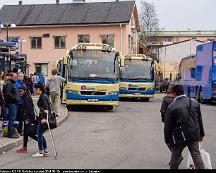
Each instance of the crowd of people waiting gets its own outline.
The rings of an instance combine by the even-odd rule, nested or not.
[[[47,118],[48,112],[51,112],[51,108],[53,108],[53,111],[56,112],[57,116],[60,114],[59,110],[60,90],[60,86],[61,82],[65,82],[65,79],[59,76],[58,75],[58,70],[53,68],[52,72],[52,76],[46,82],[43,74],[38,75],[37,73],[31,74],[28,78],[23,72],[19,72],[15,69],[12,71],[8,71],[6,74],[2,71],[0,71],[0,113],[1,121],[8,121],[8,131],[7,138],[18,138],[23,135],[23,147],[17,150],[18,153],[27,153],[27,148],[28,138],[29,136],[38,142],[38,147],[39,151],[32,157],[43,157],[48,155],[47,145],[45,137],[43,135],[47,128]],[[32,135],[27,132],[27,125],[32,121],[37,121],[37,133]],[[33,95],[40,95],[37,104],[39,111],[38,115],[34,106],[32,98]],[[14,121],[18,121],[19,125],[16,133],[14,126]],[[51,98],[51,102],[50,103],[49,94]]]

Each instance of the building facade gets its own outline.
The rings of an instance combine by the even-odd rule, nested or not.
[[[171,44],[163,46],[158,49],[158,54],[160,65],[160,70],[163,75],[163,78],[168,78],[175,79],[177,72],[178,74],[179,65],[182,59],[189,56],[197,54],[196,53],[196,47],[199,45],[205,43],[203,42],[198,40],[192,39],[188,40],[187,40],[176,43]]]
[[[0,40],[7,40],[7,32],[8,34],[8,40],[19,40],[19,52],[27,54],[30,73],[36,72],[39,73],[44,73],[45,76],[49,75],[51,71],[55,66],[58,60],[64,56],[67,50],[72,48],[78,43],[101,43],[108,44],[118,50],[121,54],[133,53],[137,53],[137,49],[138,32],[140,32],[140,28],[136,4],[134,1],[122,1],[118,2],[104,2],[86,3],[48,4],[26,5],[4,5],[0,11],[0,20],[2,24],[6,23],[15,23],[17,27],[9,28],[2,28],[0,34]]]

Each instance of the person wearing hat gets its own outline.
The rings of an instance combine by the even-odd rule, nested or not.
[[[23,147],[17,150],[18,153],[27,153],[27,149],[28,137],[29,136],[35,140],[37,141],[37,137],[36,134],[31,134],[30,136],[28,131],[27,125],[28,127],[29,123],[36,123],[36,119],[34,109],[33,101],[30,94],[29,95],[28,90],[25,86],[21,86],[18,91],[21,96],[22,103],[23,103],[21,107],[22,117],[22,118],[24,122],[24,126],[23,141]]]

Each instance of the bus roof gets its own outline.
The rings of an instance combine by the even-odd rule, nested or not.
[[[72,50],[84,50],[82,49],[89,50],[109,50],[111,52],[116,52],[116,49],[112,47],[107,44],[95,43],[79,43],[73,47]]]

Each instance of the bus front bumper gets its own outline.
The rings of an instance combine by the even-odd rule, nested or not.
[[[119,101],[96,101],[80,100],[67,100],[66,103],[68,105],[97,105],[112,106],[119,106]]]
[[[152,98],[155,96],[152,94],[140,94],[136,95],[132,94],[119,94],[119,97],[124,98]]]

